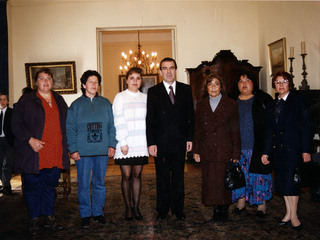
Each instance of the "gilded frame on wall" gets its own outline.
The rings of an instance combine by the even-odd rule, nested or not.
[[[159,80],[159,75],[157,74],[150,74],[148,75],[143,75],[142,78],[142,82],[141,86],[139,90],[143,93],[147,94],[149,88],[157,84]],[[129,87],[128,86],[126,82],[125,75],[119,75],[119,86],[120,92],[125,90]]]
[[[53,85],[52,89],[60,94],[72,94],[77,93],[76,72],[75,65],[75,61],[63,61],[59,62],[47,62],[29,63],[25,63],[25,68],[27,84],[28,87],[35,88],[35,80],[36,82],[35,76],[37,71],[44,67],[48,68],[52,71],[53,75]]]
[[[269,72],[271,77],[272,75],[279,71],[287,71],[287,66],[286,47],[286,38],[282,38],[278,40],[269,44],[268,45],[269,68],[270,71]]]

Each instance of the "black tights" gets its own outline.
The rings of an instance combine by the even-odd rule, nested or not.
[[[131,189],[132,189],[133,211],[136,216],[140,216],[139,206],[138,208],[139,203],[141,188],[141,174],[143,167],[143,165],[136,165],[132,166],[128,165],[122,165],[120,166],[122,177],[122,183],[121,181],[123,195],[126,206],[126,216],[130,218],[132,213],[131,208],[132,210],[131,203]]]

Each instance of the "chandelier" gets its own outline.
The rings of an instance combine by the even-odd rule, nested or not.
[[[140,43],[140,32],[138,29],[138,51],[134,52],[134,54],[132,50],[129,50],[129,54],[127,55],[123,51],[121,55],[123,64],[124,65],[119,67],[121,74],[126,74],[126,73],[130,68],[134,67],[138,67],[142,69],[144,74],[154,74],[158,72],[159,67],[159,63],[156,63],[157,57],[157,52],[152,52],[151,54],[147,54],[146,52],[141,50],[142,45]]]

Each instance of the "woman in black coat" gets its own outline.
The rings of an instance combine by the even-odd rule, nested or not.
[[[279,95],[270,106],[268,113],[268,125],[266,135],[266,141],[264,153],[261,159],[263,164],[267,165],[272,161],[274,165],[274,171],[275,191],[281,193],[284,197],[286,208],[286,213],[282,220],[277,224],[281,226],[287,225],[290,221],[295,230],[301,230],[302,226],[297,215],[297,208],[299,197],[299,190],[294,184],[293,179],[295,166],[296,168],[300,162],[308,162],[311,160],[312,144],[312,132],[311,123],[309,117],[309,111],[307,102],[302,96],[293,91],[294,86],[292,76],[286,72],[277,72],[273,77],[272,82],[272,86]]]
[[[259,89],[255,77],[251,72],[243,71],[236,82],[234,88],[233,98],[237,100],[239,112],[239,116],[241,139],[241,157],[239,163],[246,177],[246,187],[240,188],[232,191],[232,200],[233,202],[237,201],[237,207],[233,209],[233,214],[238,215],[245,211],[245,204],[247,200],[250,205],[257,205],[257,217],[261,218],[265,217],[267,208],[266,201],[270,200],[272,196],[272,177],[271,173],[272,169],[270,165],[262,165],[261,158],[264,149],[265,133],[267,122],[267,108],[270,103],[273,100],[271,96]]]

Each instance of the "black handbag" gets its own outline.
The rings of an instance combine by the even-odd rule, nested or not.
[[[239,164],[237,163],[233,163],[231,160],[225,174],[225,187],[230,190],[234,190],[246,186],[246,183],[245,176]]]
[[[307,163],[303,163],[299,165],[299,166],[295,168],[295,171],[293,179],[295,185],[300,188],[303,188],[312,186],[314,179],[313,181],[314,173],[314,167],[313,162],[309,162]]]

